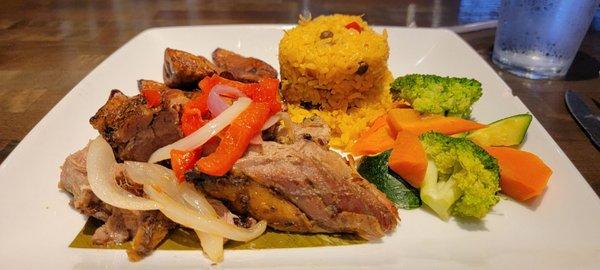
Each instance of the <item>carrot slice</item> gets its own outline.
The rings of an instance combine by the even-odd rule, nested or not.
[[[408,108],[400,108],[396,109],[393,109],[388,112],[388,121],[390,126],[395,132],[399,132],[402,130],[412,131],[416,136],[429,131],[434,131],[449,135],[483,128],[486,126],[473,121],[455,117],[446,117],[437,115],[423,116],[416,110]]]
[[[387,119],[390,126],[396,133],[402,130],[402,126],[407,123],[417,121],[422,117],[419,112],[413,109],[409,108],[399,108],[397,109],[392,109],[388,111],[388,115]]]
[[[375,121],[373,125],[358,139],[351,149],[351,153],[354,155],[369,155],[376,154],[391,148],[394,144],[395,132],[391,129],[387,123],[386,115],[383,115]]]
[[[388,124],[387,114],[383,114],[374,120],[372,125],[369,128],[362,131],[361,132],[359,137],[362,137],[367,135],[373,133],[380,128]]]
[[[497,159],[500,167],[500,182],[501,192],[519,201],[525,201],[541,194],[546,187],[552,171],[539,157],[532,153],[508,147],[486,147],[485,150],[491,155]]]
[[[420,135],[429,131],[433,131],[449,135],[479,129],[485,127],[485,125],[469,120],[464,119],[456,117],[432,116],[426,116],[416,121],[401,123],[399,128],[415,133],[413,134]]]
[[[427,167],[427,158],[423,147],[417,135],[408,131],[399,131],[393,149],[389,159],[389,164],[390,169],[399,175],[413,186],[419,189],[424,179],[424,178]]]

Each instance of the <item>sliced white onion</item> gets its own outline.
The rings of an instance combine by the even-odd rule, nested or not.
[[[123,167],[128,177],[134,182],[144,185],[154,185],[159,187],[163,191],[171,195],[178,194],[180,189],[173,171],[166,168],[160,165],[148,163],[129,161],[125,161]]]
[[[283,122],[286,127],[291,129],[291,128],[294,124],[291,119],[290,115],[289,114],[284,112],[279,112],[280,116],[283,121]]]
[[[163,147],[157,150],[150,156],[149,163],[153,163],[170,158],[170,153],[172,149],[187,151],[192,150],[202,145],[225,128],[251,104],[251,99],[243,97],[236,101],[227,109],[199,129],[188,136],[179,140],[172,144]]]
[[[210,234],[197,230],[195,231],[199,238],[202,249],[206,254],[208,258],[214,262],[222,262],[224,255],[224,251],[223,249],[224,241],[223,237],[218,236]]]
[[[277,123],[281,120],[281,116],[282,112],[279,112],[269,118],[267,120],[263,126],[261,130],[263,130],[263,131],[269,128]]]
[[[92,192],[102,201],[115,207],[131,210],[153,210],[158,209],[158,204],[151,200],[137,196],[125,190],[118,185],[115,178],[115,173],[117,164],[111,146],[100,136],[91,141],[88,149],[86,166],[88,179]]]
[[[181,190],[181,196],[191,207],[195,209],[200,213],[204,215],[213,216],[218,217],[218,215],[214,209],[210,204],[206,198],[206,197],[199,193],[191,184],[187,183],[183,183],[184,187]]]
[[[139,184],[146,185],[151,185],[158,186],[160,189],[179,202],[188,205],[203,215],[218,217],[217,213],[207,200],[205,196],[190,183],[179,183],[173,171],[157,164],[130,161],[126,161],[123,165],[127,174],[131,180]]]
[[[227,109],[230,105],[223,100],[221,96],[224,95],[239,97],[246,97],[246,95],[238,89],[230,86],[221,84],[216,84],[210,91],[207,102],[208,108],[212,115],[216,116],[220,114]]]
[[[283,127],[284,127],[283,131],[286,132],[286,136],[290,138],[292,138],[295,136],[293,128],[294,123],[293,123],[289,114],[284,112],[279,112],[281,119],[283,122]]]
[[[220,236],[237,241],[249,241],[261,235],[266,230],[266,223],[264,220],[259,222],[249,229],[241,228],[216,218],[200,215],[198,212],[186,207],[184,207],[165,193],[160,192],[150,185],[144,185],[144,191],[148,197],[159,203],[161,212],[171,220],[184,226],[207,233]]]

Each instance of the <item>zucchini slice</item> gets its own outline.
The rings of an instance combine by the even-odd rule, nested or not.
[[[372,183],[390,199],[398,208],[405,209],[413,209],[421,206],[421,201],[419,197],[419,191],[406,182],[400,177],[393,173],[388,167],[388,161],[391,154],[391,150],[388,150],[374,156],[364,156],[360,161],[357,168],[358,173],[368,181]]]
[[[528,128],[532,120],[532,116],[529,114],[519,114],[496,121],[490,124],[486,127],[472,132],[467,135],[466,138],[482,146],[513,146],[520,145],[524,139]]]

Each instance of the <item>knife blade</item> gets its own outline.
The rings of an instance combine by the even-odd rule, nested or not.
[[[568,108],[571,113],[575,119],[588,135],[592,142],[600,149],[600,116],[594,114],[582,99],[579,94],[568,89],[565,94],[565,101]]]

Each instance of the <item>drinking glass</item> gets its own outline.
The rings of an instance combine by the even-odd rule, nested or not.
[[[495,64],[511,73],[524,77],[534,79],[547,79],[564,77],[573,60],[600,3],[600,0],[502,0],[500,11],[500,16],[496,33],[492,59]]]

